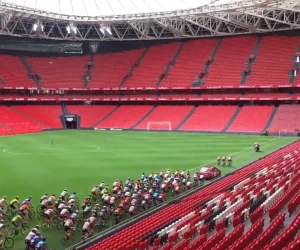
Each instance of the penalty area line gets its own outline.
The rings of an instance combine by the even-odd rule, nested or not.
[[[242,150],[235,152],[229,155],[236,155],[248,150],[252,148],[253,148],[253,146],[249,146],[251,147],[248,147]],[[274,138],[268,141],[262,143],[259,145],[264,145],[269,143],[273,141],[278,139],[280,137],[275,137],[277,138]],[[201,167],[203,166],[197,166],[197,167],[190,169],[187,170],[189,171],[200,168]],[[215,160],[213,161],[207,163],[207,164],[211,164],[215,162]]]

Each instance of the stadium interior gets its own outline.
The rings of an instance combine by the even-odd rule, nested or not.
[[[25,37],[22,33],[14,33],[10,25],[1,20],[0,55],[0,135],[5,137],[59,130],[89,130],[99,133],[103,130],[136,131],[145,131],[180,134],[190,133],[242,135],[285,137],[295,137],[289,144],[279,145],[275,151],[258,158],[211,182],[202,187],[194,187],[190,192],[143,213],[89,239],[67,249],[74,250],[195,250],[281,250],[300,249],[300,143],[297,139],[300,135],[300,51],[299,24],[285,28],[276,26],[269,17],[266,27],[274,25],[275,32],[256,29],[251,33],[239,33],[234,35],[223,33],[191,37],[160,37],[142,40],[143,36],[138,27],[139,23],[133,25],[140,39],[116,40],[116,34],[120,35],[119,26],[102,26],[98,31],[101,40],[87,39],[70,23],[68,34],[61,40],[50,36],[49,25],[39,15],[45,27],[38,21],[30,36]],[[29,15],[33,6],[14,5],[13,1],[0,1],[0,16],[4,17],[14,8]],[[110,16],[109,0],[105,0],[103,13],[87,6],[85,14],[78,14],[81,8],[78,3],[73,11],[77,16]],[[53,6],[37,1],[39,11],[49,10],[48,17],[58,10],[58,1],[53,1]],[[162,13],[167,7],[167,0],[160,6],[157,1],[152,0],[157,11],[152,12]],[[83,53],[69,52],[77,41],[84,46]],[[203,1],[203,6],[210,2],[213,7],[238,1]],[[169,28],[176,36],[179,32],[166,23],[164,29],[153,28],[155,34]],[[184,9],[183,1],[175,0],[173,9]],[[201,1],[193,0],[189,8],[199,7]],[[233,23],[242,29],[246,25],[237,19]],[[65,13],[59,13],[58,19],[64,20]],[[60,24],[52,28],[58,34]],[[16,21],[16,32],[22,21]],[[0,187],[0,198],[6,194]],[[120,9],[116,16],[125,15]],[[128,4],[134,0],[121,0]],[[93,4],[97,4],[98,0],[92,0]],[[265,1],[269,4],[276,1]],[[144,8],[143,4],[136,8]],[[136,13],[133,18],[139,17]]]

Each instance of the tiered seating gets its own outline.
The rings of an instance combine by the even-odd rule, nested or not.
[[[251,71],[251,75],[246,79],[246,84],[255,84],[259,85],[268,84],[288,84],[288,70],[292,67],[291,57],[296,53],[299,42],[299,37],[290,37],[285,39],[279,36],[267,36],[263,37],[257,54],[257,58],[256,62],[252,66]],[[278,48],[275,54],[274,52],[274,48]]]
[[[262,132],[264,129],[271,115],[274,108],[273,106],[244,106],[239,113],[227,131],[230,132]]]
[[[40,75],[43,87],[57,87],[55,88],[64,87],[83,87],[83,82],[82,78],[85,73],[85,66],[88,62],[88,56],[74,56],[70,57],[26,57],[26,59],[35,73]]]
[[[8,86],[29,86],[33,87],[36,86],[34,80],[29,79],[27,75],[28,72],[21,60],[18,56],[0,55],[0,76],[5,82]]]
[[[14,106],[14,108],[28,116],[40,122],[46,126],[52,128],[61,128],[62,126],[59,116],[63,113],[62,112],[61,106],[57,105],[46,105],[42,106],[38,105],[34,106],[29,105],[25,106]]]
[[[161,94],[160,93],[159,98],[190,98],[201,97],[195,94]]]
[[[187,121],[181,126],[180,130],[193,131],[222,131],[228,123],[230,119],[233,115],[237,108],[237,106],[199,106]]]
[[[143,116],[147,114],[147,112],[153,107],[148,105],[142,106],[143,105],[138,106],[124,105],[125,106],[121,106],[110,115],[107,118],[97,125],[98,128],[117,128],[128,129],[135,125]]]
[[[295,133],[295,130],[300,130],[300,106],[298,105],[280,105],[278,108],[277,112],[271,124],[268,129],[269,132],[277,133],[284,130],[288,133]]]
[[[204,40],[195,40],[186,42],[181,52],[177,58],[174,66],[170,68],[169,74],[166,79],[162,80],[161,86],[191,86],[192,82],[196,81],[199,73],[203,70],[205,61],[210,57],[213,50],[217,43],[217,39],[206,39]]]
[[[136,127],[134,128],[139,129],[143,129],[143,130],[147,129],[147,126],[148,122],[170,122],[172,130],[173,129],[175,129],[179,124],[188,114],[191,111],[193,107],[191,106],[158,106]],[[151,130],[155,130],[168,129],[167,127],[155,126],[151,126]]]
[[[138,62],[139,57],[142,55],[143,49],[137,49],[139,50],[134,50],[122,52],[106,54],[98,54],[94,56],[94,67],[91,73],[92,75],[92,80],[89,82],[88,87],[117,87],[120,85],[122,78],[127,76],[129,72],[131,67]]]
[[[251,55],[258,37],[251,36],[249,37],[241,37],[227,38],[223,40],[219,49],[212,64],[209,68],[209,72],[207,78],[205,79],[205,83],[211,85],[235,85],[240,84],[241,78],[241,74],[246,67],[246,59]]]
[[[164,72],[168,62],[172,61],[173,58],[180,44],[178,43],[174,43],[172,44],[162,45],[150,47],[146,54],[142,60],[140,65],[134,70],[133,74],[125,83],[124,87],[137,86],[155,86],[159,79],[160,74]]]
[[[25,133],[36,132],[41,131],[44,127],[38,123],[34,121],[27,118],[11,109],[11,108],[4,106],[0,106],[0,112],[1,114],[0,119],[0,123],[1,123],[13,129],[12,133]]]
[[[96,105],[98,106],[90,105],[68,105],[67,107],[68,113],[72,114],[76,114],[80,115],[80,126],[83,127],[90,127],[92,126],[115,108],[117,106],[111,105]]]
[[[228,241],[224,236],[225,226],[214,232],[216,217],[221,213],[228,218],[229,225],[234,218],[234,211],[240,207],[235,205],[239,201],[242,205],[251,200],[250,206],[246,207],[241,213],[236,215],[246,220],[254,211],[261,207],[266,208],[266,202],[261,205],[267,198],[272,203],[276,202],[275,189],[289,186],[289,182],[294,175],[300,171],[298,153],[300,146],[300,142],[296,142],[288,146],[255,162],[225,178],[197,192],[182,200],[127,228],[116,234],[111,236],[91,247],[87,250],[117,249],[115,250],[124,249],[126,244],[127,249],[149,249],[153,243],[153,249],[158,249],[161,243],[166,245],[161,249],[211,249],[218,244],[225,244],[231,246],[230,249],[243,249],[253,242],[260,235],[264,227],[264,220],[257,216],[253,220],[253,224],[250,230],[246,232],[240,238],[242,221],[235,225],[236,230]],[[277,220],[275,220],[264,234],[264,239],[268,239],[270,231],[275,232],[280,226],[282,222],[283,216],[279,216]],[[208,239],[207,235],[210,228],[212,237]],[[193,239],[195,235],[200,238]],[[266,185],[265,188],[261,188],[262,185]],[[285,182],[285,177],[289,178]],[[262,166],[266,166],[262,170]],[[176,221],[180,221],[179,225]],[[142,225],[143,230],[140,229]]]

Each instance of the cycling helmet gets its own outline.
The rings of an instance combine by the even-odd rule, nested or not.
[[[19,196],[16,196],[17,201],[19,198]]]

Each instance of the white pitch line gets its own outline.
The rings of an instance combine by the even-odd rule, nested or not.
[[[236,155],[240,153],[250,149],[254,147],[252,146],[250,147],[248,147],[242,150],[235,152],[229,155]],[[261,142],[261,146],[263,144],[268,144],[270,142],[275,140],[279,138],[280,137],[275,137],[277,138],[274,138],[266,142],[262,143]],[[202,166],[197,166],[197,167],[190,169],[187,170],[189,171],[200,168]],[[211,164],[215,162],[215,161],[216,160],[212,161],[206,164]]]

